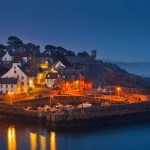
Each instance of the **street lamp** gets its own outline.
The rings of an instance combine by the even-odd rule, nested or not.
[[[120,92],[121,88],[119,87],[118,87],[117,88],[118,100],[120,96]]]
[[[51,109],[51,105],[53,98],[53,96],[50,96],[50,107]]]
[[[10,103],[12,103],[12,97],[14,93],[13,90],[12,92],[8,92],[8,94],[10,97]]]

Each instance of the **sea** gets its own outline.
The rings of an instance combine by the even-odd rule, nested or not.
[[[11,121],[6,118],[0,117],[0,150],[150,150],[150,120],[146,121],[137,122],[133,123],[119,124],[103,126],[97,126],[95,125],[86,127],[86,126],[82,127],[68,128],[53,129],[37,125],[30,123],[26,123],[22,121],[17,122],[12,120]]]

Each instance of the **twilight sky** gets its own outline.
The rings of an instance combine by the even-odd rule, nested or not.
[[[77,51],[84,50],[90,51],[92,49],[97,49],[99,58],[109,59],[113,61],[150,61],[150,0],[0,0],[0,43],[5,43],[8,36],[12,35],[16,36],[20,38],[25,42],[32,42],[36,44],[40,44],[42,47],[47,44],[51,44],[59,46]]]

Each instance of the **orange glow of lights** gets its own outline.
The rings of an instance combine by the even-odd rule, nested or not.
[[[56,150],[56,133],[55,132],[51,132],[50,135],[50,149],[52,150]]]
[[[35,133],[30,133],[30,149],[32,150],[36,150],[37,148],[37,134]]]
[[[54,68],[51,68],[52,73],[54,70]]]
[[[8,150],[16,150],[17,149],[16,146],[16,132],[14,127],[9,127],[8,130]]]
[[[117,87],[117,91],[120,91],[122,89],[119,87]]]
[[[40,136],[40,149],[42,150],[46,150],[46,137],[41,135]]]

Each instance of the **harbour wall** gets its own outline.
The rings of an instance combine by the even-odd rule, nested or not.
[[[32,121],[35,120],[39,122],[41,122],[48,126],[64,126],[80,124],[84,122],[89,123],[93,123],[94,121],[103,122],[107,122],[111,117],[111,121],[112,120],[117,117],[117,118],[124,119],[126,115],[126,121],[127,119],[134,120],[135,118],[129,117],[135,115],[136,119],[139,120],[146,118],[150,119],[150,101],[144,101],[146,102],[142,102],[127,104],[118,104],[107,106],[93,106],[89,108],[84,108],[68,110],[63,111],[54,113],[48,112],[43,112],[32,110],[26,110],[25,111],[24,106],[17,104],[12,104],[1,102],[0,103],[0,113],[1,115],[5,115],[6,117],[21,118],[24,120],[28,120]]]
[[[41,107],[46,105],[50,105],[52,106],[58,104],[56,103],[60,103],[64,105],[70,104],[71,105],[75,105],[75,106],[80,104],[83,103],[88,102],[94,105],[99,105],[103,102],[107,101],[111,101],[112,104],[116,104],[119,103],[117,104],[124,103],[120,101],[120,102],[112,100],[104,99],[98,98],[100,97],[96,97],[80,96],[55,96],[51,97],[51,96],[49,97],[38,98],[31,100],[27,100],[15,102],[13,103],[16,104],[21,105],[26,107],[28,106],[35,107],[39,106]]]

